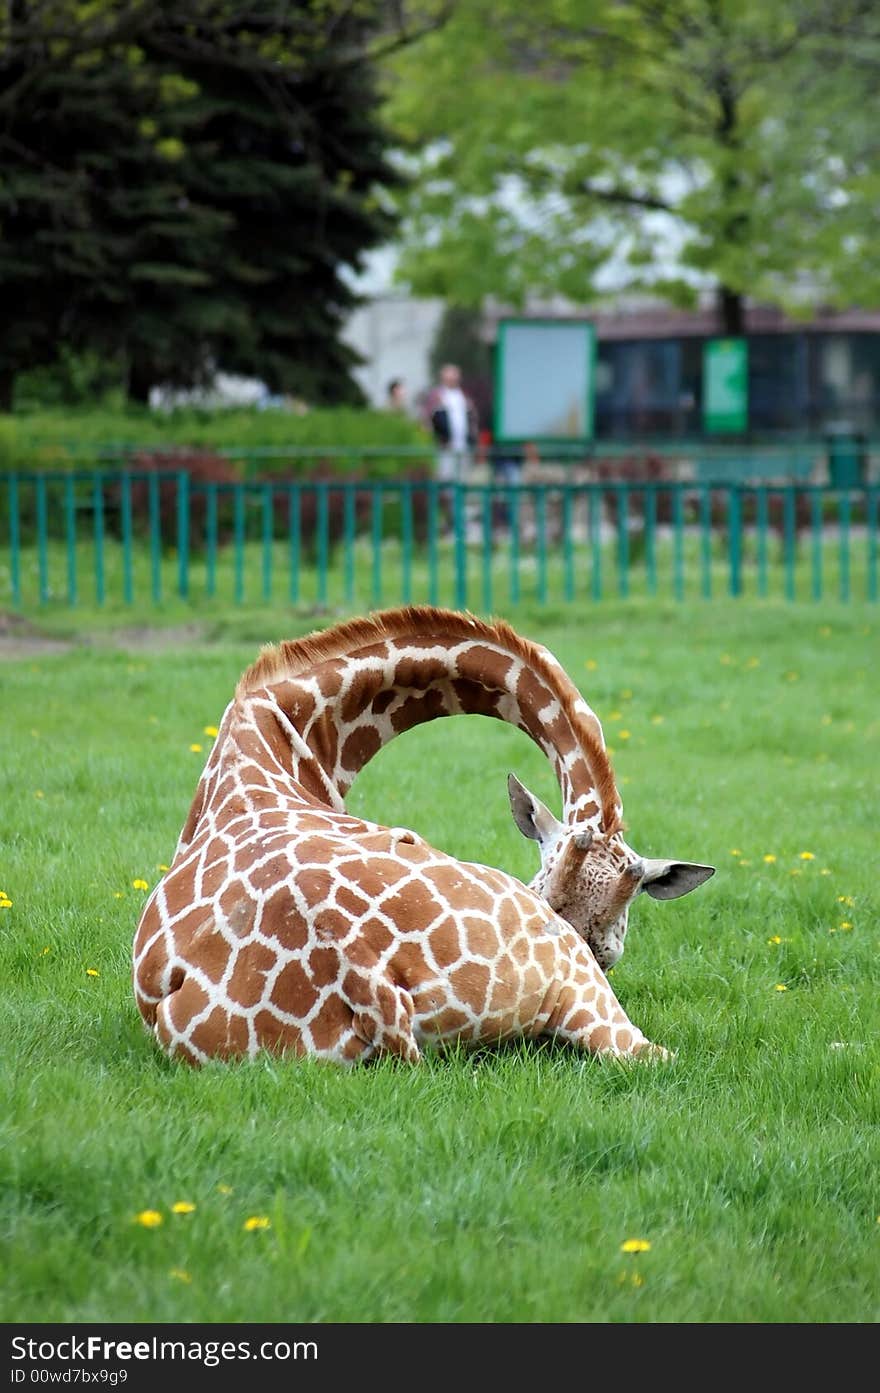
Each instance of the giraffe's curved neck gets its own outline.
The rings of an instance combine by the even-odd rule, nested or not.
[[[293,776],[317,796],[337,806],[367,762],[396,736],[424,722],[458,714],[481,714],[503,720],[527,732],[553,764],[562,794],[565,821],[608,826],[619,821],[620,807],[598,720],[553,658],[537,645],[510,647],[490,628],[477,639],[437,633],[389,637],[317,663],[309,669],[269,684],[239,700],[267,737],[273,720],[289,733]]]

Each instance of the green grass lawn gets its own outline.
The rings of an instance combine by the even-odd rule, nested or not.
[[[644,854],[714,862],[719,872],[705,887],[677,903],[636,902],[625,956],[610,978],[629,1015],[651,1037],[678,1051],[673,1066],[626,1066],[532,1045],[353,1070],[271,1058],[195,1071],[160,1057],[138,1018],[130,986],[130,945],[145,893],[169,861],[219,715],[261,642],[312,627],[277,603],[215,621],[216,642],[171,647],[97,645],[0,664],[0,887],[12,907],[0,908],[0,1318],[6,1321],[876,1322],[880,1317],[880,1003],[878,999],[877,791],[880,774],[877,610],[869,606],[718,600],[709,604],[636,601],[505,611],[507,618],[554,650],[603,720],[621,785],[630,842]],[[351,809],[390,824],[409,824],[445,850],[531,878],[537,851],[512,826],[504,783],[511,768],[558,812],[551,771],[523,734],[479,718],[458,718],[413,731],[382,752],[351,791]],[[651,1244],[640,1254],[620,1251],[629,1238]],[[162,1217],[154,1228],[136,1221],[148,1209]]]

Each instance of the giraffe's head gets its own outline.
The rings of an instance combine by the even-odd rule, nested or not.
[[[566,919],[589,945],[603,971],[613,966],[623,954],[630,905],[637,894],[643,891],[656,899],[675,899],[696,888],[714,873],[714,867],[690,862],[644,859],[626,844],[620,831],[607,835],[584,824],[569,826],[559,821],[512,773],[507,781],[513,817],[523,835],[538,842],[543,866],[531,885],[562,918]]]

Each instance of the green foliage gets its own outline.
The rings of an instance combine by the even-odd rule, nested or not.
[[[261,410],[233,408],[209,411],[186,408],[165,412],[138,409],[71,412],[43,412],[0,417],[0,471],[89,467],[101,456],[116,458],[150,446],[168,449],[210,447],[243,460],[243,469],[252,474],[288,469],[297,449],[356,452],[389,446],[413,448],[415,455],[430,442],[425,429],[417,422],[398,413],[344,406],[312,409],[302,413],[280,409]],[[277,459],[259,454],[264,449],[277,453]],[[332,469],[333,454],[322,456]]]
[[[131,6],[63,0],[49,8],[13,3],[0,16],[0,293],[5,329],[0,347],[0,408],[10,404],[15,373],[54,362],[63,343],[114,362],[133,399],[146,402],[152,384],[197,385],[219,368],[259,375],[273,391],[291,392],[313,404],[361,400],[350,371],[357,357],[340,339],[341,323],[356,299],[342,271],[358,269],[365,250],[388,236],[394,221],[381,191],[401,180],[386,159],[387,136],[378,118],[370,42],[387,17],[381,0],[317,0],[284,8],[269,0],[183,0],[172,7],[154,0]]]
[[[719,603],[674,607],[655,601],[545,614],[508,608],[505,617],[557,654],[603,720],[623,792],[630,841],[645,854],[716,862],[714,880],[681,901],[636,903],[625,954],[610,980],[630,1017],[678,1053],[672,1068],[625,1067],[530,1045],[350,1071],[272,1057],[197,1070],[165,1061],[141,1025],[131,993],[130,946],[146,892],[169,860],[221,711],[263,641],[309,631],[315,615],[254,602],[236,642],[200,643],[185,610],[162,650],[153,631],[3,665],[1,888],[13,906],[0,911],[0,1305],[8,1322],[346,1322],[867,1323],[877,1320],[878,1040],[876,791],[880,770],[875,674],[876,608]],[[354,814],[415,828],[438,847],[531,878],[536,850],[512,826],[505,777],[512,768],[555,810],[559,799],[547,761],[521,731],[472,716],[430,724],[395,741],[367,767],[348,799]],[[163,1223],[148,1230],[134,1216],[159,1210]],[[619,1251],[632,1237],[651,1243],[641,1255]],[[249,1216],[266,1216],[268,1229],[245,1231]]]
[[[879,203],[873,140],[880,114],[880,23],[876,6],[845,0],[678,0],[658,6],[651,0],[553,0],[534,8],[513,0],[471,0],[457,7],[446,27],[397,57],[388,85],[389,114],[407,143],[416,180],[403,204],[407,217],[401,276],[417,291],[477,304],[487,295],[520,305],[528,293],[561,294],[581,304],[612,284],[655,291],[683,304],[701,284],[718,287],[725,330],[736,333],[744,294],[794,310],[818,302],[873,304],[880,293],[877,259],[870,254]]]

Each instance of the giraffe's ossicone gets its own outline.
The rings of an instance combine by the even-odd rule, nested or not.
[[[242,677],[224,715],[169,869],[146,903],[133,943],[133,981],[139,1012],[165,1051],[196,1063],[272,1050],[350,1063],[388,1052],[415,1061],[425,1046],[458,1040],[471,1046],[517,1036],[555,1035],[589,1051],[621,1055],[664,1054],[629,1021],[602,973],[622,952],[629,905],[640,889],[663,899],[683,894],[713,874],[710,866],[642,859],[622,840],[622,809],[598,720],[552,655],[505,624],[433,607],[406,607],[374,614],[265,650]],[[407,829],[382,827],[347,814],[343,800],[361,768],[393,737],[425,721],[464,712],[497,717],[525,730],[553,762],[563,798],[560,822],[511,775],[509,789],[515,821],[540,846],[543,866],[529,887],[498,869],[458,861]]]

